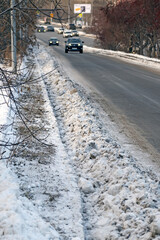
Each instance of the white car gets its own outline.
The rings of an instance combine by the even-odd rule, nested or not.
[[[60,28],[56,31],[58,32],[56,33],[63,34],[64,30],[64,28]]]
[[[82,25],[83,24],[79,23],[75,26],[78,28],[82,29]]]
[[[68,30],[67,30],[63,32],[63,37],[65,38],[72,37],[72,31]]]
[[[72,36],[79,36],[79,34],[77,30],[72,30]]]

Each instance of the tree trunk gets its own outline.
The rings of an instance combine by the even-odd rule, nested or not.
[[[157,40],[157,57],[159,60],[160,56],[160,46]]]
[[[140,36],[139,49],[139,54],[142,55],[143,55],[143,39],[141,34],[140,32]]]

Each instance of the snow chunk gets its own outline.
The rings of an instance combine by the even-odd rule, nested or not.
[[[109,188],[108,193],[109,194],[113,196],[114,196],[118,194],[119,194],[119,193],[121,189],[121,185],[117,184],[118,185],[114,185]]]
[[[160,235],[160,215],[156,215],[158,216],[155,216],[155,218],[151,225],[152,238],[153,237],[157,236],[155,235]]]
[[[84,193],[89,194],[94,192],[93,183],[92,185],[91,181],[87,180],[84,178],[80,178],[78,184],[79,187]]]

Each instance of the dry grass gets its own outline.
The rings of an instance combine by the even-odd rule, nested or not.
[[[23,86],[22,90],[19,95],[19,101],[21,105],[20,111],[23,117],[24,117],[30,121],[26,121],[27,128],[21,119],[18,117],[14,126],[14,130],[17,136],[20,136],[20,139],[26,139],[22,143],[18,145],[14,152],[14,156],[12,161],[16,162],[16,158],[24,158],[29,161],[35,160],[39,163],[43,164],[49,163],[50,156],[55,154],[55,146],[51,145],[43,144],[48,142],[44,140],[41,141],[40,139],[45,139],[48,134],[48,121],[46,116],[45,103],[40,85],[38,83],[34,83],[31,85],[27,85]],[[35,139],[39,139],[39,141]],[[27,126],[29,129],[28,131]]]

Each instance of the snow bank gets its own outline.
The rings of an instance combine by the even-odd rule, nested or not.
[[[3,162],[0,162],[0,239],[3,240],[42,240],[47,240],[55,239],[53,240],[59,239],[58,235],[55,230],[45,223],[41,218],[34,208],[30,201],[25,198],[20,197],[19,192],[19,188],[16,177],[12,173],[6,166]]]
[[[158,177],[145,167],[140,165],[136,159],[120,145],[116,138],[110,130],[111,122],[109,118],[105,122],[100,117],[100,109],[94,107],[83,89],[60,73],[62,69],[58,68],[55,75],[45,79],[46,86],[50,100],[53,104],[53,108],[56,114],[60,135],[64,144],[70,153],[72,163],[75,167],[78,177],[78,184],[81,192],[82,202],[82,210],[85,233],[85,239],[103,240],[107,239],[118,240],[123,240],[127,239],[136,240],[159,239],[160,207],[160,199],[159,182]],[[43,71],[47,71],[48,62],[51,57],[48,53],[47,62],[43,61]],[[38,57],[44,54],[43,51],[47,52],[42,46]]]
[[[6,162],[1,160],[0,163],[0,239],[3,240],[46,240],[52,240],[50,239],[58,240],[59,236],[57,232],[48,224],[41,218],[31,202],[27,199],[20,196],[19,186],[17,177],[12,173],[6,165]],[[4,90],[2,90],[0,96],[0,126],[4,126],[8,122],[7,118],[10,110],[6,103],[8,102],[8,98]],[[0,140],[3,140],[4,135],[0,133]]]
[[[4,125],[7,121],[7,116],[9,111],[9,107],[7,105],[8,101],[8,97],[5,90],[3,88],[3,83],[1,79],[0,80],[0,127]],[[0,141],[2,141],[3,135],[0,131]],[[3,70],[3,67],[0,63],[0,66]]]
[[[106,50],[98,48],[88,47],[89,46],[84,46],[84,51],[91,53],[101,54],[102,55],[109,56],[121,59],[128,62],[140,65],[145,66],[151,67],[159,70],[160,68],[160,61],[159,59],[151,58],[143,56],[136,54],[132,54],[119,51]]]

